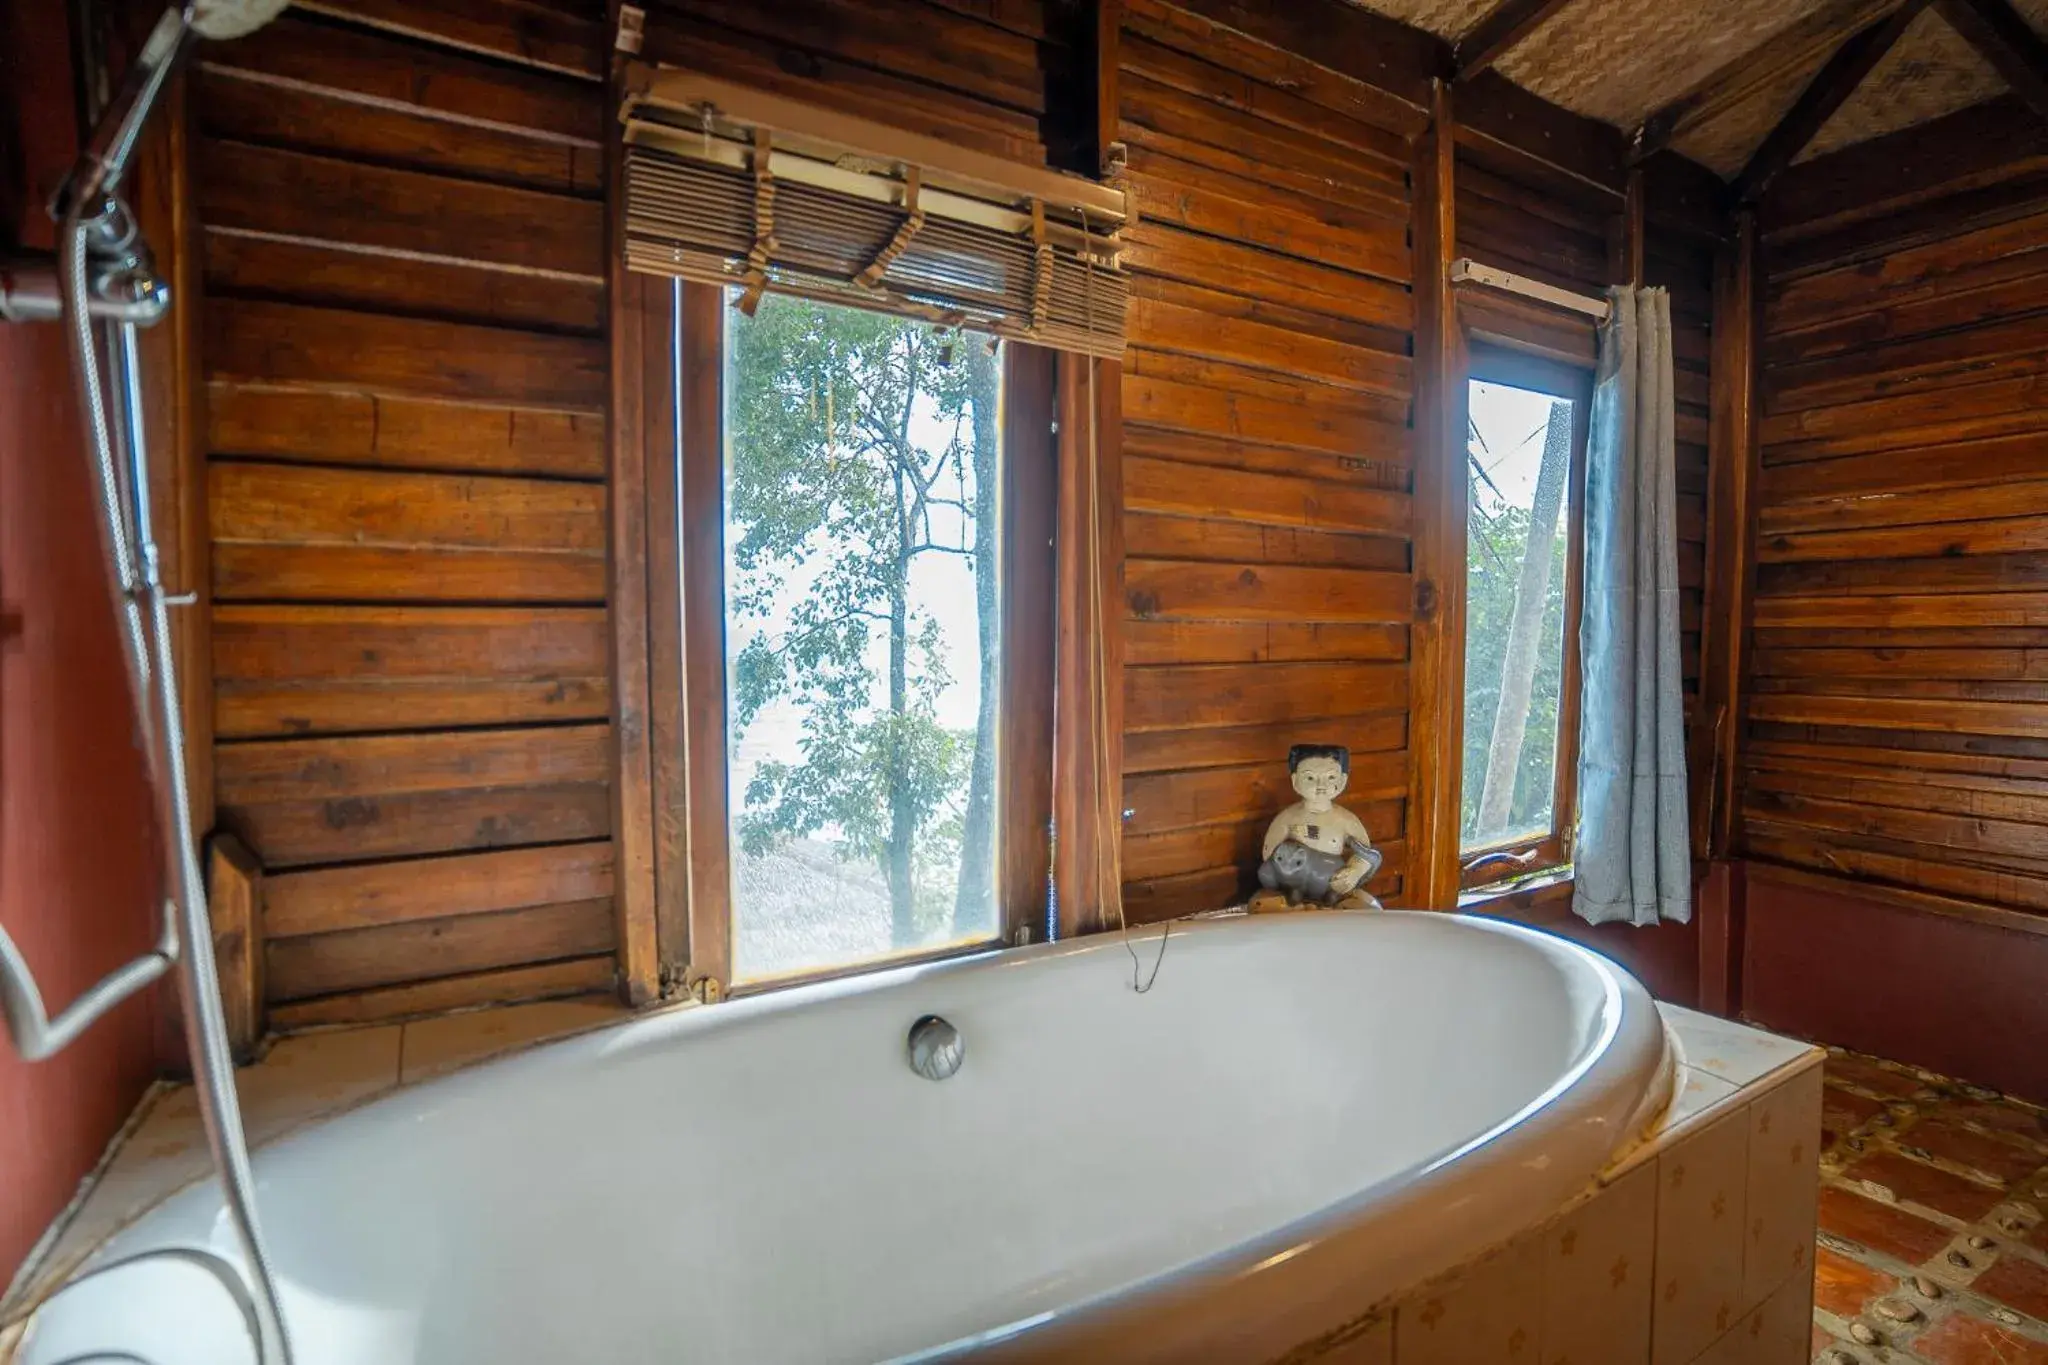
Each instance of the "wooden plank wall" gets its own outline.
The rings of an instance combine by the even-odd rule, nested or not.
[[[1292,46],[1283,20],[1241,15],[1242,33],[1204,16],[1233,7],[1127,0],[1120,46],[1120,127],[1141,224],[1127,235],[1133,292],[1122,394],[1125,503],[1125,913],[1139,921],[1228,904],[1246,889],[1266,823],[1291,797],[1283,756],[1292,740],[1346,743],[1354,754],[1348,800],[1387,856],[1375,890],[1398,900],[1406,863],[1408,627],[1413,605],[1410,538],[1412,343],[1409,165],[1413,137],[1427,125],[1423,61],[1408,66],[1419,77],[1393,92],[1299,53],[1343,63],[1355,49],[1407,33],[1343,5],[1312,6],[1322,42]]]
[[[1671,291],[1674,361],[1678,556],[1682,666],[1688,721],[1696,724],[1702,673],[1702,637],[1708,514],[1709,443],[1714,261],[1717,237],[1691,201],[1661,192],[1666,182],[1652,174],[1647,183],[1644,283]],[[1705,790],[1701,782],[1694,781],[1695,800]]]
[[[1066,33],[1048,32],[1046,0],[786,0],[769,6],[748,0],[653,0],[647,19],[644,58],[693,69],[1028,164],[1045,164],[1050,85],[1072,70],[1072,44]],[[1061,106],[1075,102],[1071,92],[1061,90]]]
[[[246,40],[205,48],[191,89],[197,134],[189,162],[203,245],[206,472],[211,535],[215,794],[220,825],[243,838],[264,869],[265,994],[276,1023],[320,1022],[611,985],[614,941],[606,511],[605,44],[600,4],[541,8],[495,0],[456,7],[378,0],[323,13],[298,10]]]
[[[1744,848],[1753,857],[2033,912],[2048,911],[2048,402],[2048,348],[2048,133],[2006,99],[1801,165],[1765,203],[1758,575],[1743,788]]]
[[[1121,44],[1119,125],[1142,223],[1128,235],[1134,294],[1123,392],[1126,559],[1125,891],[1134,920],[1224,905],[1245,892],[1267,819],[1290,796],[1282,758],[1288,741],[1321,737],[1354,749],[1350,799],[1388,858],[1375,890],[1398,903],[1417,851],[1409,846],[1409,629],[1414,607],[1412,516],[1414,337],[1412,162],[1435,58],[1419,35],[1341,6],[1300,14],[1214,0],[1126,0]],[[1459,252],[1587,293],[1628,277],[1628,179],[1621,136],[1489,77],[1457,91],[1456,229]],[[1697,168],[1664,157],[1647,174],[1647,282],[1673,287],[1680,372],[1681,563],[1688,688],[1697,691],[1704,552],[1711,267],[1719,204]]]
[[[544,8],[518,0],[311,4],[241,44],[209,49],[194,82],[193,178],[202,227],[219,815],[264,866],[265,991],[275,1020],[307,1023],[603,985],[612,979],[615,846],[608,556],[604,28],[596,6]],[[1398,903],[1407,881],[1414,434],[1413,157],[1443,53],[1432,39],[1335,0],[1286,7],[1225,0],[1124,0],[1115,115],[1142,221],[1130,235],[1132,345],[1124,372],[1126,893],[1134,920],[1223,905],[1246,889],[1264,823],[1289,794],[1282,756],[1290,740],[1325,738],[1353,747],[1352,800],[1388,856],[1376,890]],[[1070,164],[1094,134],[1071,116],[1094,37],[1043,0],[811,0],[770,8],[718,0],[661,0],[649,12],[646,53],[1032,163]],[[1496,83],[1476,88],[1458,141],[1460,244],[1471,253],[1582,289],[1623,278],[1631,243],[1620,138]],[[1652,191],[1645,274],[1678,293],[1688,584],[1697,584],[1704,443],[1706,247],[1683,175],[1662,218]],[[1688,648],[1697,656],[1697,590],[1688,592]]]

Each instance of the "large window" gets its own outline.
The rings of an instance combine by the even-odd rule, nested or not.
[[[989,339],[875,312],[769,294],[752,317],[730,309],[726,343],[726,650],[733,978],[780,976],[994,937],[997,933],[1001,676],[1001,355]]]
[[[658,321],[648,301],[644,422],[648,430],[649,737],[656,948],[665,989],[714,996],[1044,935],[1051,861],[1056,514],[1061,458],[1054,420],[1063,362],[1053,351],[934,322],[771,291],[748,313],[717,285],[666,286]]]
[[[1502,352],[1475,351],[1469,384],[1467,581],[1460,849],[1464,885],[1474,886],[1556,867],[1569,861],[1576,755],[1579,525],[1589,377],[1583,371]]]

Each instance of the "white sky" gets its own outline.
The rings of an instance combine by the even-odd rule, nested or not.
[[[1471,442],[1471,454],[1509,504],[1524,508],[1532,507],[1551,404],[1560,401],[1547,395],[1500,384],[1476,381],[1469,386],[1469,413],[1477,434]],[[1480,507],[1491,513],[1503,504],[1475,475],[1472,494]]]

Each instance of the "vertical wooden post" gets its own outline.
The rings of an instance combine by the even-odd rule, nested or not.
[[[605,150],[608,242],[608,278],[611,391],[608,438],[608,602],[611,637],[612,733],[616,759],[613,776],[616,942],[620,995],[628,1004],[645,1004],[659,994],[659,963],[656,925],[652,774],[649,733],[649,646],[644,387],[648,352],[645,295],[653,287],[624,267],[623,145],[617,125],[609,125]],[[615,58],[609,97],[616,108],[623,70]]]
[[[1740,747],[1744,723],[1744,678],[1755,574],[1755,493],[1759,462],[1756,403],[1757,237],[1753,211],[1737,213],[1734,233],[1717,255],[1713,320],[1706,580],[1702,618],[1702,716],[1722,716],[1710,776],[1694,788],[1713,804],[1708,850],[1714,858],[1728,858],[1740,840]]]
[[[1415,292],[1417,317],[1414,415],[1413,542],[1414,607],[1410,633],[1408,864],[1401,901],[1413,908],[1454,908],[1457,891],[1462,708],[1466,498],[1463,345],[1448,273],[1455,251],[1455,124],[1451,89],[1440,79],[1435,85],[1432,127],[1415,144]]]
[[[1708,755],[1706,771],[1690,782],[1692,800],[1707,802],[1706,839],[1709,867],[1700,895],[1700,1004],[1704,1010],[1733,1017],[1741,1007],[1747,888],[1740,864],[1729,861],[1740,840],[1741,755],[1746,667],[1755,574],[1755,493],[1760,461],[1755,393],[1757,378],[1757,234],[1752,210],[1737,213],[1732,237],[1723,242],[1715,263],[1706,579],[1704,591],[1700,723],[1716,727],[1711,741],[1692,750]]]
[[[1120,363],[1063,354],[1059,359],[1059,477],[1056,521],[1058,610],[1054,715],[1054,884],[1061,938],[1112,928],[1120,922],[1122,799],[1122,621],[1124,613],[1122,520]]]
[[[689,958],[689,854],[681,579],[680,450],[677,434],[678,375],[676,341],[681,286],[667,279],[640,282],[643,340],[643,406],[646,485],[650,737],[655,878],[654,908],[659,981],[665,995],[682,983]]]
[[[1055,765],[1053,737],[1061,594],[1056,564],[1060,463],[1056,432],[1058,355],[1047,348],[1012,342],[1003,347],[1001,459],[1001,677],[997,822],[1001,867],[998,886],[1002,933],[1012,942],[1025,930],[1033,942],[1046,938]]]
[[[1746,869],[1742,862],[1721,860],[1711,863],[1696,892],[1696,912],[1699,918],[1699,1008],[1705,1012],[1729,1018],[1739,1017],[1742,1004],[1742,971],[1746,932]]]
[[[1100,855],[1110,860],[1105,879],[1121,906],[1122,893],[1121,848],[1125,815],[1123,770],[1124,740],[1124,621],[1126,617],[1124,499],[1121,458],[1122,413],[1121,360],[1092,360],[1095,374],[1095,419],[1098,436],[1099,557],[1093,567],[1101,583],[1102,618],[1100,622],[1103,681],[1100,722],[1104,731],[1105,768],[1098,797],[1109,838]]]
[[[1109,146],[1118,140],[1120,115],[1120,61],[1122,0],[1096,0],[1094,129],[1095,133],[1095,175],[1105,177],[1110,173]]]
[[[1620,253],[1616,275],[1618,281],[1639,288],[1644,284],[1646,260],[1646,215],[1644,173],[1640,166],[1630,168],[1627,176],[1619,243]]]
[[[725,308],[721,290],[716,285],[682,284],[677,318],[679,355],[681,653],[683,675],[686,807],[688,824],[687,967],[683,985],[710,998],[719,998],[731,982],[731,873],[728,834],[723,538],[724,534],[723,391]]]
[[[237,1064],[253,1061],[262,1030],[262,958],[261,923],[263,892],[263,870],[251,851],[233,833],[221,832],[210,840],[207,862],[207,891],[214,935],[214,949],[230,1049]]]

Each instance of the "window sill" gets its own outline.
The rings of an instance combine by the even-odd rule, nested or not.
[[[1460,893],[1456,908],[1460,913],[1491,914],[1508,910],[1538,907],[1571,900],[1574,870],[1568,865],[1538,872],[1513,880],[1470,889]]]

